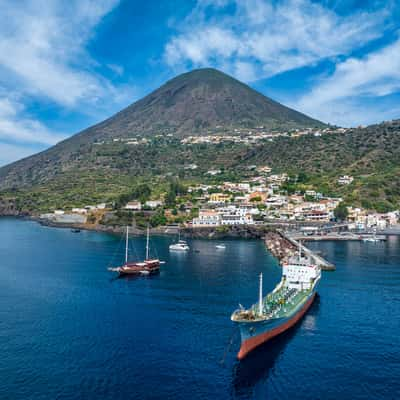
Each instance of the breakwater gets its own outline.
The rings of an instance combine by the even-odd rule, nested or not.
[[[318,264],[322,270],[331,271],[336,269],[334,265],[319,255],[309,249],[299,242],[287,235],[280,231],[266,233],[265,238],[264,238],[266,246],[271,253],[279,260],[280,264],[288,261],[290,257],[294,256],[298,252],[300,251],[307,256],[311,258],[314,262]]]

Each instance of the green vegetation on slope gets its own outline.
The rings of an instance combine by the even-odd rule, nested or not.
[[[306,136],[299,138],[281,138],[254,146],[232,143],[189,145],[183,145],[176,139],[161,139],[146,145],[131,146],[118,143],[88,146],[80,149],[76,156],[80,161],[48,180],[39,179],[32,187],[7,192],[18,197],[23,207],[28,210],[46,210],[59,207],[66,208],[106,201],[122,203],[133,198],[157,198],[162,195],[173,205],[173,192],[171,195],[171,182],[178,179],[186,185],[197,183],[216,183],[231,180],[244,179],[252,174],[246,167],[250,165],[268,165],[273,168],[273,172],[287,172],[292,178],[284,188],[290,192],[313,189],[328,195],[342,196],[347,204],[358,205],[381,212],[399,208],[400,192],[400,122],[393,122],[350,131],[344,134],[335,134],[318,137]],[[349,185],[342,186],[337,183],[337,177],[345,174],[354,176],[354,181]],[[222,173],[214,177],[204,174],[211,168],[221,169]],[[190,164],[195,164],[199,167],[194,170],[183,169]]]

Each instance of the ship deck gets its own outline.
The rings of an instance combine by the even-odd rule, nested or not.
[[[233,314],[232,319],[237,322],[252,322],[272,319],[285,318],[290,317],[300,304],[304,302],[310,293],[310,290],[302,290],[290,289],[281,284],[275,290],[263,298],[263,311],[261,315],[259,313],[259,307],[258,303],[254,304],[247,310],[238,311]]]

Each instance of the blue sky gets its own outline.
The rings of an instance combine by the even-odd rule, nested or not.
[[[173,0],[169,1],[101,0],[0,0],[0,166],[46,148],[92,124],[98,122],[143,96],[177,74],[194,68],[215,67],[245,82],[266,95],[323,121],[344,126],[364,125],[400,117],[400,1],[338,0],[315,1],[307,0]]]

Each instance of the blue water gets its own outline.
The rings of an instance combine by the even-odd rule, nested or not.
[[[303,321],[291,332],[271,342],[241,364],[236,361],[235,355],[239,347],[239,338],[228,317],[239,302],[247,306],[257,300],[258,272],[264,271],[265,291],[272,288],[280,278],[280,269],[260,241],[226,241],[226,250],[215,250],[215,242],[197,240],[189,241],[193,251],[187,254],[168,254],[171,238],[152,238],[160,257],[166,261],[158,277],[114,280],[107,268],[111,261],[118,262],[124,255],[119,238],[92,232],[73,233],[68,230],[43,227],[33,222],[0,218],[0,399],[229,399],[400,399],[400,243],[398,237],[392,237],[385,243],[332,242],[312,244],[337,265],[337,272],[323,274],[319,298]],[[131,242],[142,257],[144,239],[135,239]]]

